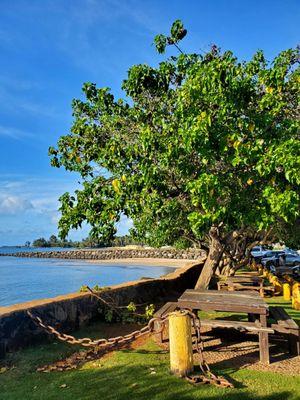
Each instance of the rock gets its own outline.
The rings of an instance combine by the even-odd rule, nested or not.
[[[121,249],[117,248],[115,249],[110,249],[88,250],[87,249],[66,251],[55,251],[33,252],[22,252],[11,254],[0,254],[0,256],[13,256],[18,257],[41,258],[50,258],[73,259],[81,259],[102,260],[111,259],[134,258],[156,258],[179,259],[197,259],[201,258],[205,255],[205,251],[198,249],[188,249],[184,250],[170,249],[166,250],[161,248],[155,249],[141,249],[137,250],[131,249]]]

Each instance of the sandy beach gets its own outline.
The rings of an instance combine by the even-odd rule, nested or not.
[[[159,267],[163,266],[177,268],[181,267],[188,263],[196,262],[196,260],[182,259],[176,259],[154,258],[123,258],[121,259],[99,260],[86,260],[86,261],[94,264],[105,265],[118,265],[122,264],[131,265],[143,265],[148,266]]]

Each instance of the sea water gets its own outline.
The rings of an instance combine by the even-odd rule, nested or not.
[[[36,299],[42,299],[78,291],[82,285],[87,285],[92,287],[96,285],[103,286],[109,286],[146,277],[155,278],[173,271],[174,267],[157,266],[153,260],[153,265],[143,265],[143,260],[141,259],[139,264],[122,264],[122,260],[115,263],[105,263],[105,261],[90,262],[86,260],[76,260],[37,258],[23,258],[7,256],[0,256],[0,306],[5,306]],[[0,247],[0,253],[14,253],[20,251],[46,251],[47,249],[40,249],[8,248]],[[59,250],[63,251],[71,249],[56,249],[52,248],[51,250],[55,251]]]

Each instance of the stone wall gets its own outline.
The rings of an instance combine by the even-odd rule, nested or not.
[[[59,330],[66,332],[72,332],[84,325],[90,323],[94,320],[104,318],[99,311],[99,301],[88,293],[74,293],[49,299],[33,301],[6,307],[0,307],[0,357],[4,357],[6,352],[16,350],[44,340],[52,340],[53,338],[35,325],[28,316],[26,312],[28,309],[34,314],[40,316],[46,323],[54,326]],[[137,304],[142,303],[152,303],[159,305],[169,300],[176,299],[186,288],[193,288],[201,271],[205,257],[204,257],[196,263],[190,263],[161,278],[140,280],[114,286],[101,292],[101,296],[108,301],[112,301],[117,305],[128,305],[131,301]]]
[[[7,254],[0,253],[0,256],[32,257],[37,258],[50,258],[73,259],[81,259],[100,260],[113,259],[136,258],[158,258],[181,259],[187,259],[192,260],[201,258],[206,254],[204,250],[198,249],[193,249],[179,250],[171,248],[145,249],[107,248],[109,249],[94,249],[92,250],[86,249],[59,251],[55,251],[33,252],[29,251]]]

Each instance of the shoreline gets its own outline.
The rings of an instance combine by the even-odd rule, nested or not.
[[[111,265],[117,265],[124,264],[127,266],[134,265],[154,267],[162,267],[162,266],[174,268],[179,268],[190,262],[196,262],[192,259],[176,259],[158,258],[154,258],[148,257],[150,258],[122,258],[118,259],[96,260],[83,260],[88,263],[101,265],[102,266],[106,264]]]

